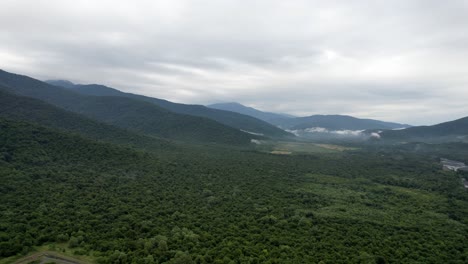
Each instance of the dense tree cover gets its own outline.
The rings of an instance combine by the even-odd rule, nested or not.
[[[29,253],[34,246],[64,242],[77,253],[92,256],[99,263],[466,263],[468,259],[467,237],[468,231],[468,196],[460,182],[459,174],[442,171],[436,159],[399,148],[358,150],[336,154],[277,156],[253,151],[201,146],[178,149],[164,149],[145,152],[103,143],[25,123],[0,120],[0,257]]]

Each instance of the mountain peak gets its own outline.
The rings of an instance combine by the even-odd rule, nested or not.
[[[45,82],[52,85],[67,88],[73,88],[75,84],[73,82],[66,80],[56,79],[58,80],[46,80]]]
[[[246,107],[246,106],[241,104],[237,102],[224,102],[226,103],[221,103],[211,104],[214,105],[233,105],[242,106]]]
[[[222,110],[234,112],[246,115],[252,116],[252,117],[260,119],[264,121],[269,122],[274,119],[287,118],[291,117],[290,116],[285,114],[279,114],[268,112],[264,112],[251,107],[249,107],[237,102],[228,102],[226,103],[220,103],[208,105],[207,107]]]

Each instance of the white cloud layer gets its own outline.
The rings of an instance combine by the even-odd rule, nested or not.
[[[441,1],[437,0],[300,1],[170,0],[135,0],[131,1],[107,0],[1,0],[0,5],[0,68],[42,79],[59,78],[81,83],[101,83],[123,90],[185,103],[205,104],[224,101],[235,101],[264,110],[300,115],[320,114],[343,114],[415,124],[432,124],[468,115],[468,1],[460,0]]]

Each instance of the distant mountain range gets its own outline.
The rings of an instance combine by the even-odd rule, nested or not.
[[[174,147],[169,140],[177,140],[185,142],[212,143],[232,145],[248,145],[252,139],[272,138],[285,139],[294,134],[305,138],[322,139],[325,134],[334,137],[353,136],[378,138],[383,142],[431,142],[468,141],[468,117],[432,126],[421,126],[413,127],[409,125],[370,119],[364,119],[343,115],[316,115],[304,117],[295,117],[278,113],[265,112],[236,103],[213,104],[208,106],[179,104],[160,99],[123,92],[116,89],[100,85],[78,85],[68,81],[59,80],[44,82],[29,77],[0,70],[0,117],[10,119],[28,122],[84,136],[91,139],[139,147]]]
[[[230,111],[236,112],[252,116],[266,121],[283,129],[292,131],[303,130],[308,130],[312,132],[329,131],[352,130],[383,129],[393,129],[410,127],[410,125],[382,121],[370,119],[362,119],[344,115],[316,115],[304,117],[295,117],[290,115],[275,113],[265,112],[233,102],[234,103],[225,103],[208,105],[208,107]]]
[[[31,97],[65,110],[73,112],[93,120],[144,135],[194,142],[208,142],[224,144],[249,144],[251,139],[256,137],[207,118],[175,113],[151,103],[131,98],[111,96],[89,96],[33,79],[29,77],[0,71],[0,90],[19,96]]]
[[[312,116],[292,118],[284,118],[272,120],[270,122],[280,127],[291,130],[301,130],[313,128],[324,128],[330,130],[355,130],[378,129],[393,129],[410,127],[409,125],[369,119],[362,119],[350,116],[342,115],[312,115]]]
[[[370,119],[362,119],[344,115],[316,115],[304,117],[296,117],[285,114],[266,112],[234,102],[228,103],[213,104],[208,106],[179,104],[160,99],[122,92],[116,89],[100,85],[93,84],[89,85],[76,85],[69,81],[61,80],[51,80],[47,83],[70,89],[81,94],[96,96],[115,96],[131,98],[153,103],[168,110],[178,113],[206,117],[232,127],[262,135],[266,135],[276,137],[288,135],[284,130],[290,131],[297,135],[302,132],[311,133],[319,133],[348,130],[353,131],[375,129],[397,129],[410,127],[410,125],[382,121]],[[258,119],[266,121],[262,122]]]
[[[267,122],[270,122],[271,120],[285,118],[292,118],[295,116],[284,114],[280,114],[268,112],[264,112],[251,107],[248,107],[236,102],[232,102],[228,103],[221,103],[208,105],[207,107],[222,110],[234,112],[242,114],[247,115],[263,120]]]
[[[379,133],[381,139],[386,140],[411,141],[432,142],[462,141],[468,141],[468,117],[463,118],[430,126],[423,126],[411,127],[406,129],[400,130],[386,130]]]
[[[175,103],[166,100],[155,98],[129,93],[125,93],[114,88],[96,84],[84,85],[74,84],[68,81],[60,80],[49,80],[48,83],[58,86],[67,88],[75,92],[86,95],[97,96],[113,96],[129,98],[138,100],[148,102],[175,113],[194,116],[207,118],[228,126],[244,131],[251,132],[252,134],[263,135],[270,137],[279,137],[292,136],[292,135],[277,127],[251,116],[240,113],[209,108],[201,105],[190,105]]]

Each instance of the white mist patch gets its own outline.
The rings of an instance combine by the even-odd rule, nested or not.
[[[265,135],[261,133],[257,133],[244,130],[240,129],[240,131],[254,135],[260,136],[264,136]]]
[[[298,130],[290,130],[286,129],[285,131],[293,134],[296,136],[300,136],[300,131]]]
[[[313,127],[311,128],[307,128],[303,130],[304,132],[315,133],[329,133],[330,131],[328,129],[320,127]]]
[[[330,133],[332,133],[340,135],[358,136],[360,136],[364,130],[338,130],[334,131],[330,131]]]
[[[312,128],[307,128],[303,130],[293,130],[296,132],[295,134],[302,132],[309,133],[323,133],[339,135],[346,136],[361,136],[363,131],[365,130],[330,130],[326,128],[320,127],[310,127]]]
[[[372,134],[371,132],[371,137],[374,138],[380,139],[381,137],[379,133],[373,132]]]
[[[260,140],[255,139],[251,139],[251,143],[259,145],[262,144]]]

